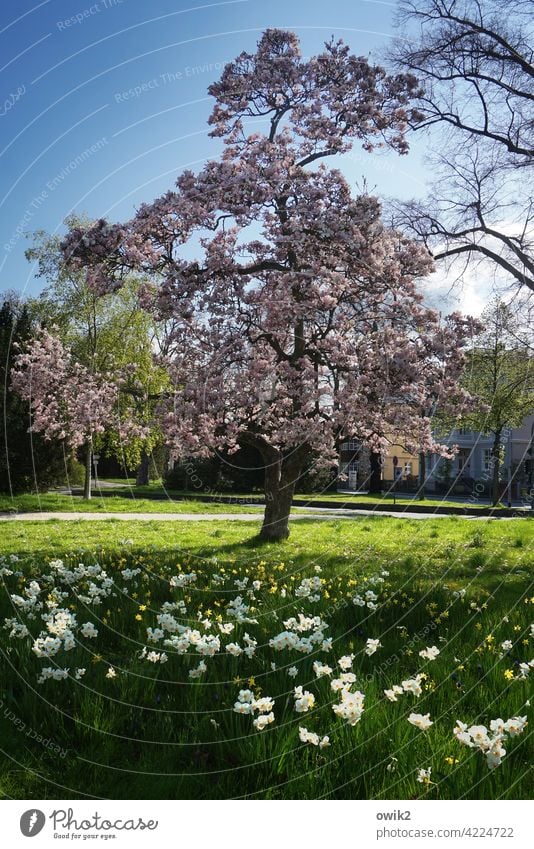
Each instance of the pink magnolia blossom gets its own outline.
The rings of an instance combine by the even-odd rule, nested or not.
[[[72,451],[91,441],[93,435],[102,433],[107,425],[116,424],[118,389],[114,382],[92,375],[85,367],[74,361],[69,351],[56,336],[45,330],[29,344],[28,349],[18,355],[11,375],[13,387],[23,399],[29,402],[32,415],[32,430],[43,434],[46,439],[64,440]]]
[[[88,282],[99,292],[112,291],[131,270],[150,275],[161,285],[146,293],[146,302],[159,318],[173,318],[172,356],[167,361],[174,390],[159,412],[173,456],[201,455],[246,444],[256,447],[264,459],[269,500],[263,534],[276,538],[287,534],[287,518],[295,481],[312,457],[331,465],[340,441],[352,437],[368,441],[373,450],[384,452],[388,439],[405,443],[410,450],[437,450],[426,411],[438,403],[443,411],[460,413],[471,401],[457,384],[464,362],[462,350],[473,330],[473,323],[456,314],[444,320],[423,305],[416,281],[433,271],[427,250],[383,225],[378,199],[367,195],[354,196],[340,171],[325,166],[325,158],[348,151],[356,139],[368,150],[385,145],[405,154],[405,128],[418,117],[408,104],[418,87],[413,76],[392,76],[352,54],[342,42],[329,42],[321,55],[304,61],[295,34],[268,29],[254,54],[243,53],[225,68],[220,81],[209,88],[216,101],[210,120],[214,135],[224,138],[225,148],[221,160],[208,162],[197,175],[188,170],[179,177],[174,190],[143,206],[131,221],[113,226],[101,221],[88,231],[72,231],[63,242],[68,262],[87,269]],[[190,243],[196,247],[197,260],[187,259],[182,247]],[[248,133],[248,119],[254,119],[254,133]]]

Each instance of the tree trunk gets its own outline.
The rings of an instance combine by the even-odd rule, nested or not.
[[[492,505],[495,506],[499,503],[500,497],[499,475],[501,460],[501,428],[495,432],[492,450],[493,467],[492,472]]]
[[[425,452],[420,452],[419,457],[419,466],[418,489],[418,497],[421,501],[425,499],[426,468],[426,456]]]
[[[379,454],[375,452],[370,452],[370,467],[369,494],[380,494],[382,491],[382,468]]]
[[[265,541],[274,542],[287,539],[289,535],[289,518],[298,471],[291,464],[288,468],[280,457],[277,462],[272,462],[266,466],[265,475],[265,494],[266,504],[263,523],[260,533],[260,539]]]
[[[92,457],[92,443],[90,439],[85,445],[85,469],[84,490],[83,497],[88,500],[91,499],[91,487],[92,471],[91,467]]]
[[[141,458],[136,473],[136,486],[148,486],[149,482],[150,457],[144,450],[141,454]]]

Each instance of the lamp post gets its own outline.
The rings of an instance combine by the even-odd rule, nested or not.
[[[512,507],[512,439],[512,429],[510,426],[508,429],[508,454],[507,477],[507,503],[508,509]]]
[[[95,489],[98,485],[98,462],[100,458],[99,454],[95,453],[94,452],[92,456],[94,468],[95,485]]]

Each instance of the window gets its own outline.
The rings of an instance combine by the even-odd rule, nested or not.
[[[483,471],[490,471],[492,464],[492,449],[484,449],[483,454]]]
[[[404,465],[404,475],[407,476],[411,476],[412,474],[412,462],[406,462]]]
[[[359,450],[360,446],[358,442],[353,440],[351,441],[347,441],[342,443],[340,447],[342,451],[355,451]]]
[[[471,450],[467,448],[461,448],[457,454],[458,472],[469,472],[470,466],[471,454]]]

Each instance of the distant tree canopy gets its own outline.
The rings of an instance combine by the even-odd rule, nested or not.
[[[120,390],[117,396],[119,417],[123,420],[129,419],[138,425],[138,436],[131,433],[127,442],[110,422],[87,450],[96,450],[114,458],[126,468],[137,468],[138,483],[148,483],[150,454],[156,446],[161,445],[161,432],[154,422],[154,408],[168,381],[166,372],[154,359],[156,329],[154,320],[139,305],[139,291],[143,281],[131,276],[120,291],[101,297],[88,288],[84,275],[66,267],[58,238],[43,231],[33,233],[33,244],[26,254],[28,259],[37,263],[38,275],[44,278],[48,284],[39,297],[32,300],[29,306],[36,320],[60,339],[70,352],[74,361],[96,378],[103,377],[116,383]],[[90,223],[84,219],[70,217],[66,222],[68,226],[90,227]]]
[[[436,260],[463,260],[466,264],[483,260],[485,268],[534,292],[534,267],[532,173],[534,158],[534,45],[532,37],[533,5],[531,0],[399,0],[400,35],[388,53],[398,71],[413,73],[422,85],[416,103],[420,111],[414,129],[437,128],[439,136],[432,136],[430,166],[435,182],[425,199],[394,204],[396,224],[418,240],[422,239]]]

